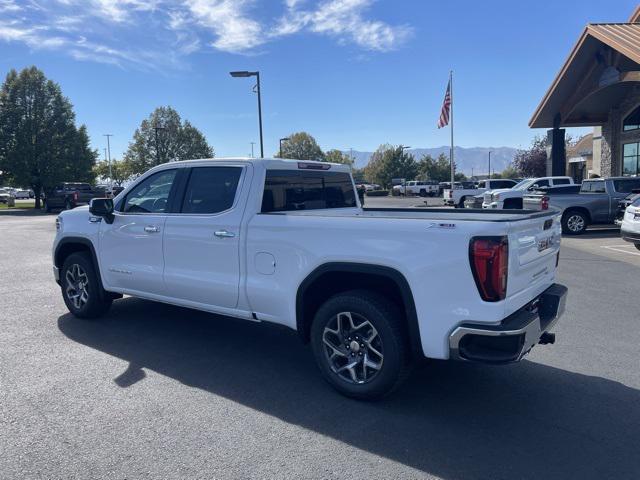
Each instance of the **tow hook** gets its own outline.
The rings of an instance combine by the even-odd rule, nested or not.
[[[538,343],[542,345],[550,344],[554,344],[555,343],[555,339],[556,337],[554,333],[544,332],[543,332],[540,338]]]

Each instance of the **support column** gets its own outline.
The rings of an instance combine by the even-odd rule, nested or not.
[[[547,153],[547,176],[562,176],[566,175],[566,163],[565,140],[565,129],[559,128],[560,120],[560,116],[556,115],[554,122],[554,128],[547,131],[547,138],[549,147]]]

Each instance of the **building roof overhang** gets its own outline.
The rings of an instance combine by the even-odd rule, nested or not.
[[[529,126],[533,128],[549,128],[555,126],[588,126],[601,125],[606,122],[612,105],[616,104],[640,83],[640,23],[628,23],[624,24],[591,24],[586,27],[565,63],[531,118]]]

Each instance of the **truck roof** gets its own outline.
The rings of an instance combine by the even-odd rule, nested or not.
[[[218,157],[216,158],[188,160],[173,162],[167,162],[161,166],[167,166],[179,164],[189,164],[193,165],[206,164],[210,164],[214,162],[245,163],[249,163],[263,166],[267,169],[274,169],[291,170],[304,169],[305,167],[300,165],[309,165],[311,170],[326,170],[348,172],[352,171],[350,166],[344,164],[306,160],[270,158],[234,157]]]

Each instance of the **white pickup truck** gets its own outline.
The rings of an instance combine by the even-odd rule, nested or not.
[[[479,182],[477,188],[465,188],[461,184],[461,188],[445,189],[443,195],[443,203],[446,205],[454,206],[458,208],[464,208],[464,204],[467,199],[484,193],[484,192],[496,189],[510,189],[518,183],[516,181],[509,179],[487,179]]]
[[[392,195],[414,195],[424,197],[428,196],[432,197],[437,195],[439,191],[438,183],[433,181],[423,181],[416,180],[407,182],[403,185],[394,185]]]
[[[559,255],[560,225],[556,212],[456,211],[445,209],[362,209],[347,165],[272,159],[221,159],[172,162],[151,169],[114,199],[93,199],[90,205],[62,212],[57,219],[57,233],[53,246],[53,271],[69,311],[80,319],[104,315],[115,299],[128,295],[258,322],[270,322],[296,329],[303,341],[310,342],[321,373],[340,393],[357,398],[375,398],[391,392],[406,377],[413,360],[422,357],[496,363],[518,362],[535,344],[554,343],[550,330],[564,310],[566,288],[555,283]]]
[[[555,187],[563,185],[574,185],[573,178],[566,176],[554,176],[552,177],[544,177],[524,179],[516,185],[508,189],[498,189],[485,192],[482,207],[488,209],[523,209],[523,203],[524,195],[530,192],[549,187]]]

